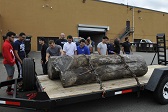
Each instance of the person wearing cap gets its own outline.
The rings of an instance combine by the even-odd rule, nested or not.
[[[90,50],[89,49],[85,44],[85,39],[81,39],[79,42],[79,44],[81,45],[77,46],[77,52],[78,56],[80,54],[90,55]]]
[[[45,37],[44,39],[43,37],[39,39],[39,43],[41,46],[41,61],[43,72],[43,74],[47,74],[48,73],[47,68],[47,64],[45,63],[46,61],[46,51],[48,47],[47,46],[45,43]]]
[[[16,64],[18,69],[18,78],[21,78],[22,76],[22,64],[23,60],[26,56],[25,50],[25,46],[24,41],[26,37],[26,34],[22,32],[19,34],[18,40],[15,41],[13,45],[14,51],[14,53],[16,58],[15,62],[16,60]]]
[[[9,32],[6,34],[6,38],[3,44],[2,49],[2,53],[4,60],[3,58],[3,63],[5,67],[7,74],[7,80],[12,80],[14,75],[15,67],[14,68],[15,62],[15,58],[12,45],[10,44],[14,41],[14,37],[17,35],[13,32]],[[13,87],[12,89],[11,85],[8,85],[6,92],[8,95],[13,95]]]
[[[64,44],[63,49],[64,55],[70,55],[68,56],[77,55],[77,50],[76,52],[77,48],[76,45],[73,41],[72,43],[73,37],[70,35],[68,36],[67,37],[68,42]]]
[[[107,44],[106,44],[108,40],[108,37],[106,36],[104,36],[102,40],[102,42],[100,42],[97,46],[98,54],[101,55],[108,55],[107,48]]]

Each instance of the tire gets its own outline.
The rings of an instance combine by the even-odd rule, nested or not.
[[[23,80],[23,90],[28,91],[30,91],[34,89],[35,87],[35,65],[33,59],[29,58],[25,58],[23,61],[22,67],[23,69],[22,68]]]
[[[154,92],[155,97],[156,99],[159,103],[165,105],[163,104],[168,104],[168,76],[167,76],[163,78],[158,85],[155,91]]]

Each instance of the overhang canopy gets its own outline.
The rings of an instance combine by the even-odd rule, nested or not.
[[[109,26],[100,26],[92,25],[78,24],[78,31],[88,31],[101,32],[107,32],[109,30]]]

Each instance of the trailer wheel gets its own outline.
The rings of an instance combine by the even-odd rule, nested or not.
[[[158,85],[154,93],[156,99],[159,103],[165,105],[163,104],[168,104],[168,77],[166,77],[168,76],[164,77]]]
[[[30,91],[28,90],[33,90],[35,86],[35,65],[33,59],[29,58],[25,58],[23,61],[22,67],[23,69],[22,68],[23,82],[23,90]]]

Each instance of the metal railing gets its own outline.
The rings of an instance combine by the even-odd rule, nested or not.
[[[131,33],[135,32],[134,31],[134,27],[126,27],[124,32],[119,38],[121,39],[125,37]]]

